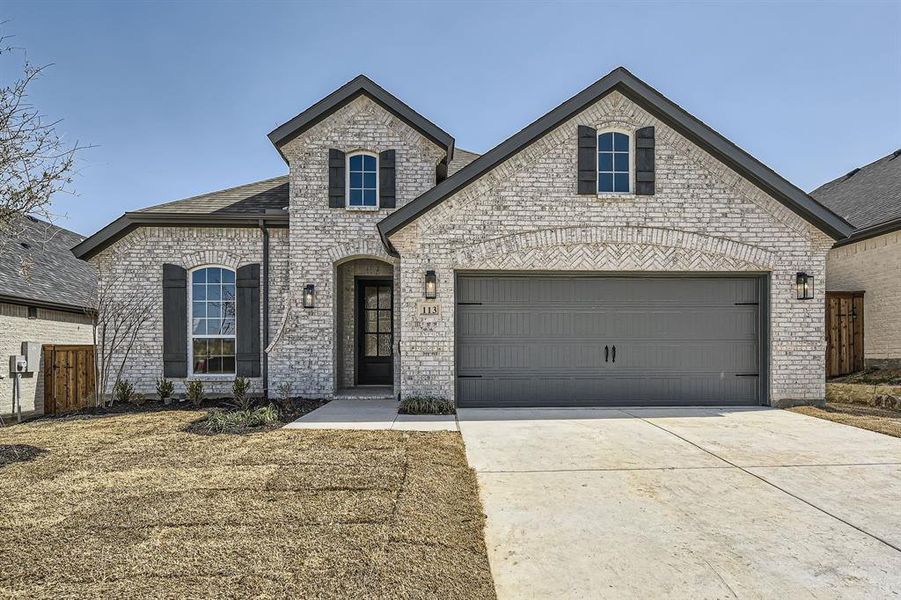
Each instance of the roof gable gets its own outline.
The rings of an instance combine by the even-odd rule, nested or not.
[[[718,159],[793,211],[836,239],[844,238],[852,232],[852,226],[721,135],[640,80],[623,67],[619,67],[498,145],[450,177],[385,218],[377,225],[383,240],[390,247],[389,236],[439,203],[477,180],[483,175],[613,91],[618,91]]]
[[[289,142],[359,96],[365,95],[446,151],[448,162],[454,158],[454,138],[364,75],[359,75],[324,98],[268,134],[270,140],[284,157],[281,148]]]

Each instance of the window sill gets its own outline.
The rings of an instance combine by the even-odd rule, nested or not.
[[[638,195],[633,192],[624,193],[620,192],[602,192],[595,195],[600,200],[623,200],[636,199]]]
[[[206,381],[233,381],[238,377],[234,374],[191,374],[185,379],[194,379]]]
[[[377,212],[381,208],[377,206],[351,206],[349,205],[345,207],[347,211],[362,212]]]

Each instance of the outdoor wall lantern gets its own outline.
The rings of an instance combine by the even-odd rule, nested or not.
[[[303,294],[302,299],[303,308],[308,309],[314,308],[315,292],[315,286],[312,284],[306,284],[303,290]]]
[[[425,276],[424,297],[431,300],[436,298],[437,294],[437,278],[434,270],[426,270]]]
[[[803,272],[798,272],[796,277],[797,297],[800,300],[808,300],[814,298],[814,277]]]

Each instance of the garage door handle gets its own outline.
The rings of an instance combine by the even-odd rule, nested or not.
[[[609,362],[609,346],[606,346],[605,344],[605,362]]]
[[[615,344],[612,348],[612,362],[615,363],[616,355],[616,348]]]

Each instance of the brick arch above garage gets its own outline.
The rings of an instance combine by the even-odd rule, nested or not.
[[[578,227],[538,230],[497,238],[478,244],[461,248],[456,251],[454,265],[457,269],[538,269],[628,271],[763,271],[773,269],[777,262],[776,255],[763,249],[731,240],[671,229],[647,227]]]

